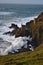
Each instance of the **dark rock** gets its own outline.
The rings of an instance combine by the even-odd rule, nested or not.
[[[18,26],[17,25],[12,23],[10,27],[9,28],[19,29],[18,28]]]
[[[11,36],[15,35],[17,30],[15,29],[14,31],[13,29],[10,35],[13,35]]]
[[[31,34],[29,30],[29,28],[28,28],[24,25],[22,25],[22,27],[17,29],[15,36],[16,37],[23,36],[21,37],[26,36],[27,36],[27,37]]]
[[[7,35],[8,34],[13,35],[17,32],[16,31],[19,27],[17,25],[13,24],[10,24],[12,25],[8,28],[14,28],[14,30],[3,33],[3,35]]]
[[[4,33],[2,34],[4,35],[11,34],[11,32],[9,31]]]
[[[16,32],[16,30],[11,30],[13,31],[9,31],[2,34],[5,35],[7,35],[8,34],[13,36]]]
[[[34,20],[30,20],[32,21],[26,23],[26,27],[30,27],[30,24],[34,22]]]

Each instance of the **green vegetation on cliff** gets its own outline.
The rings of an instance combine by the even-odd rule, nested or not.
[[[1,56],[0,59],[0,65],[43,65],[43,44],[40,45],[40,46],[35,49],[35,51],[21,52],[23,53],[13,54],[5,56]]]

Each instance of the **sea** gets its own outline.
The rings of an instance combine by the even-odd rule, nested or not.
[[[15,34],[14,36],[7,35],[3,35],[3,33],[10,31],[14,30],[12,29],[14,28],[10,29],[9,26],[11,26],[12,23],[17,24],[19,28],[20,26],[21,28],[21,24],[25,25],[28,21],[29,23],[31,19],[32,21],[35,17],[36,19],[38,15],[42,12],[43,12],[43,5],[39,5],[27,4],[0,4],[0,55],[6,55],[10,52],[13,53],[18,52],[18,49],[22,49],[20,48],[24,45],[26,49],[27,45],[27,40],[31,40],[30,41],[33,39],[29,37],[31,36],[27,37],[21,37],[15,38]],[[32,46],[33,45],[28,45],[32,47],[29,49],[33,51],[34,50]]]

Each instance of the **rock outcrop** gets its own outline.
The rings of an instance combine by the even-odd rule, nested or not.
[[[36,18],[35,19],[30,21],[31,21],[26,23],[26,25],[23,25],[20,28],[18,26],[12,23],[11,26],[9,28],[14,28],[14,30],[13,30],[11,32],[9,31],[8,32],[5,32],[5,34],[11,34],[11,35],[15,35],[15,37],[19,37],[19,36],[22,36],[23,37],[23,36],[29,36],[29,35],[32,36],[33,40],[35,38],[36,35],[38,40],[40,36],[40,34],[41,36],[43,35],[43,12]],[[41,35],[40,30],[42,32],[42,35]],[[34,23],[34,22],[36,22]],[[43,38],[43,37],[42,38]]]
[[[12,23],[10,27],[8,28],[14,28],[12,29],[14,30],[3,33],[3,35],[6,34],[6,35],[9,34],[13,36],[16,32],[19,27],[15,24]]]
[[[18,28],[18,26],[17,25],[12,23],[10,27],[9,28],[19,29]]]
[[[19,28],[17,25],[13,24],[8,28],[14,28],[14,31],[13,29],[11,33],[10,31],[5,33],[5,34],[9,34],[10,32],[11,35],[15,35],[15,37],[17,37],[22,36],[20,37],[27,36],[28,38],[29,34],[31,38],[32,36],[32,41],[31,42],[35,49],[39,44],[40,46],[41,42],[43,42],[43,11],[38,17],[33,20],[31,20],[31,21],[26,23],[26,25],[23,25]],[[29,43],[29,42],[28,41],[28,43]]]
[[[22,25],[20,29],[19,27],[15,35],[15,37],[23,36],[21,37],[26,36],[28,37],[30,34],[31,36],[30,28],[25,25]]]

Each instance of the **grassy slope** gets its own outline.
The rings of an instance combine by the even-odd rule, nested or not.
[[[9,55],[0,57],[0,65],[43,65],[43,44],[42,44],[38,47],[37,47],[35,51],[31,52],[32,51],[24,52],[16,54]]]

